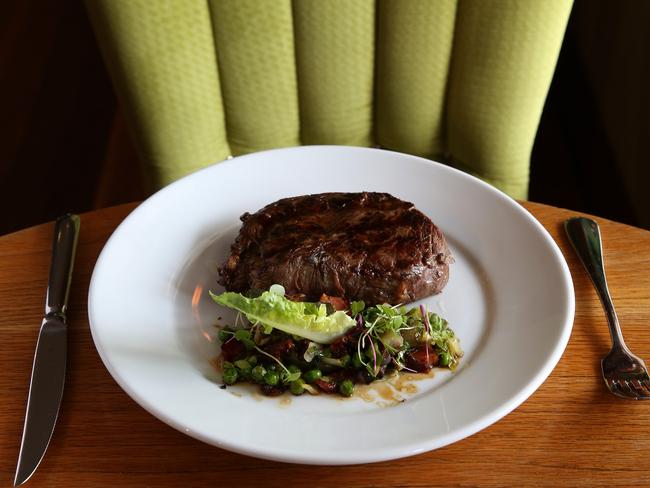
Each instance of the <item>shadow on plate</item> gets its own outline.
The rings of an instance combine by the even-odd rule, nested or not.
[[[218,267],[222,265],[229,253],[230,247],[236,236],[239,228],[239,224],[199,241],[194,247],[197,251],[180,270],[174,283],[176,290],[174,298],[176,314],[175,320],[178,340],[182,350],[198,370],[208,379],[218,384],[222,380],[213,363],[220,352],[217,336],[217,324],[232,324],[235,318],[235,314],[216,305],[211,299],[208,292],[220,293],[225,289],[217,283],[218,275]]]

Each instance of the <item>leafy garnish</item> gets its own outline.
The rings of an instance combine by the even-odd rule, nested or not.
[[[350,310],[351,314],[353,317],[364,310],[365,308],[365,302],[363,301],[352,301],[350,304]]]
[[[256,347],[255,342],[251,338],[251,329],[239,329],[234,332],[234,337],[245,345],[246,349],[250,350]]]
[[[243,313],[250,322],[254,324],[260,323],[264,328],[264,332],[268,334],[275,328],[289,334],[305,338],[323,344],[329,344],[344,334],[349,329],[355,325],[354,319],[341,310],[328,315],[327,308],[324,304],[317,304],[306,302],[294,302],[277,293],[267,291],[255,298],[249,298],[239,293],[227,292],[217,295],[209,292],[211,297],[215,302]]]
[[[434,346],[438,353],[446,353],[449,360],[448,368],[455,369],[462,354],[458,340],[453,332],[448,326],[447,322],[435,313],[428,312],[424,306],[416,307],[407,310],[405,306],[382,304],[367,308],[361,313],[361,322],[366,329],[359,337],[357,347],[361,362],[374,377],[377,373],[377,355],[374,344],[379,343],[387,350],[398,369],[407,369],[404,358],[407,352],[420,346]],[[369,357],[373,359],[372,365],[363,360],[363,352],[366,348],[366,342],[370,343]],[[424,348],[428,363],[429,348]]]

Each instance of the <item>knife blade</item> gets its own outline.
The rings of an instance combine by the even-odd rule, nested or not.
[[[33,474],[40,463],[47,449],[55,426],[62,397],[65,378],[67,343],[66,309],[80,223],[79,217],[71,213],[58,218],[55,225],[50,272],[47,293],[45,312],[39,334],[34,358],[22,438],[14,483],[16,487],[27,481]]]

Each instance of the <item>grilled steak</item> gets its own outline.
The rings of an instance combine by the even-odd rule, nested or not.
[[[245,292],[252,289],[266,290],[274,283],[282,284],[290,295],[304,295],[305,300],[317,301],[322,294],[364,301],[369,305],[380,303],[406,303],[440,292],[447,283],[451,258],[444,236],[431,220],[409,203],[385,193],[327,193],[282,199],[265,207],[254,214],[245,213],[241,218],[243,225],[231,249],[231,254],[220,270],[220,282],[229,291]]]

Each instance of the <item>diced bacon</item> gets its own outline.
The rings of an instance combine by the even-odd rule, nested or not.
[[[222,356],[225,361],[231,362],[239,358],[239,356],[245,351],[245,346],[239,341],[232,338],[222,344],[221,349]]]
[[[410,352],[406,356],[406,366],[411,369],[415,370],[417,372],[427,372],[434,366],[438,365],[438,354],[428,345],[421,346]]]
[[[336,383],[321,379],[319,379],[315,381],[315,383],[323,392],[328,393],[335,393],[337,389],[337,387]]]
[[[330,296],[326,294],[322,294],[319,300],[321,303],[330,304],[336,311],[342,310],[348,310],[350,305],[348,300],[344,298],[334,296]]]

